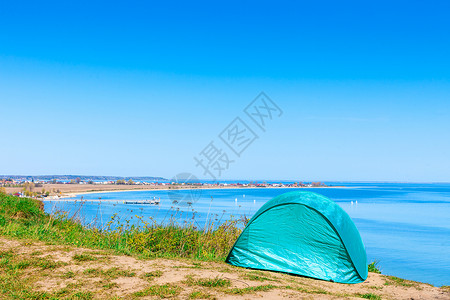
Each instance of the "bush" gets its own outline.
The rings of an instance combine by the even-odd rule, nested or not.
[[[380,274],[382,272],[379,269],[378,262],[376,261],[374,261],[368,265],[368,271],[371,272]]]

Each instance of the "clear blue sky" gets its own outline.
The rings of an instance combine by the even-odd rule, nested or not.
[[[230,167],[221,178],[256,179],[409,181],[450,181],[450,1],[394,1],[316,1],[304,4],[283,1],[183,2],[165,1],[161,4],[151,4],[147,1],[110,2],[56,1],[1,1],[0,6],[0,174],[67,174],[135,176],[140,175],[171,177],[180,172],[191,172],[202,178],[193,158],[237,116],[245,117],[241,110],[261,91],[265,91],[285,112],[282,116],[270,123],[266,132],[256,132],[260,136]]]

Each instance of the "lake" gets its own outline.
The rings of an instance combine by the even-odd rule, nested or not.
[[[343,208],[354,221],[361,235],[367,251],[368,261],[378,261],[382,273],[407,279],[429,283],[437,286],[450,285],[450,184],[374,183],[347,183],[333,183],[347,188],[303,188],[298,190],[316,192],[327,196]],[[244,215],[250,217],[267,201],[276,196],[295,189],[275,188],[251,188],[247,189],[217,189],[197,191],[184,190],[175,192],[161,191],[141,191],[83,194],[84,201],[80,211],[80,197],[63,201],[45,201],[45,210],[50,213],[60,210],[68,211],[70,216],[76,213],[86,226],[104,227],[114,213],[123,220],[128,219],[133,223],[137,221],[136,215],[146,218],[152,217],[156,222],[164,222],[172,217],[180,223],[193,221],[196,227],[202,228],[206,221],[222,222],[232,216],[239,217]],[[155,199],[161,199],[160,205],[124,204],[124,201],[138,201]]]

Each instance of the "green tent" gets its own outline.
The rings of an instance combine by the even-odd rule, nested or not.
[[[228,256],[226,262],[232,265],[255,269],[278,271],[325,280],[343,283],[357,283],[362,282],[367,278],[368,272],[366,253],[362,240],[356,227],[346,212],[331,200],[319,194],[310,192],[289,192],[274,198],[263,205],[251,219],[235,243]]]

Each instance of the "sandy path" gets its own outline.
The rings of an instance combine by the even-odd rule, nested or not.
[[[364,296],[376,299],[450,299],[450,291],[425,284],[407,281],[396,282],[388,277],[370,272],[369,277],[364,283],[352,285],[333,283],[279,273],[249,270],[233,267],[221,262],[205,262],[183,259],[150,259],[142,260],[131,256],[117,255],[108,252],[65,246],[47,245],[41,242],[21,241],[0,237],[0,251],[12,253],[14,261],[44,259],[53,261],[55,265],[53,269],[25,268],[19,277],[33,290],[70,295],[77,293],[91,293],[94,299],[157,299],[161,297],[169,297],[177,299],[197,298],[222,299],[360,299]],[[212,287],[204,286],[204,280],[218,280],[230,284],[223,287]]]

